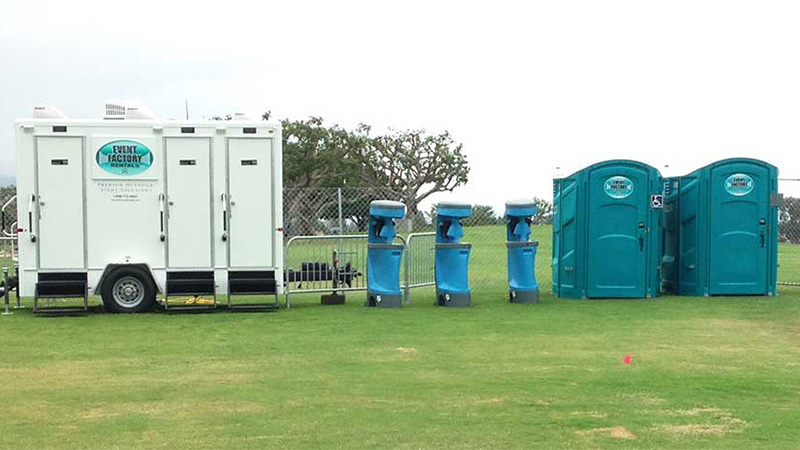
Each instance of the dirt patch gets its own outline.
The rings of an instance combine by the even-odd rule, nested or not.
[[[603,436],[618,439],[631,440],[636,439],[636,435],[626,428],[621,426],[612,427],[596,428],[588,430],[581,430],[576,432],[577,434],[585,436]]]
[[[603,413],[596,411],[575,411],[570,414],[575,417],[579,417],[602,418],[607,418],[608,414],[607,413]]]
[[[674,411],[675,414],[690,417],[705,418],[706,420],[719,423],[702,423],[671,425],[658,425],[650,428],[654,431],[665,434],[682,435],[711,435],[720,436],[743,431],[748,426],[747,422],[732,415],[727,411],[723,409],[715,407],[701,407],[688,410],[680,410]]]
[[[720,436],[732,433],[733,431],[730,426],[726,425],[696,424],[687,424],[685,425],[662,425],[651,427],[652,430],[663,434],[684,435],[711,435]]]
[[[487,405],[501,405],[505,403],[505,399],[498,397],[460,397],[453,399],[448,399],[442,403],[447,409],[456,409],[461,410],[466,408],[470,409],[478,407],[483,407]]]
[[[28,380],[20,389],[37,390],[45,386],[50,389],[69,389],[90,388],[96,385],[101,385],[107,388],[118,386],[126,388],[148,374],[140,368],[141,361],[121,358],[106,358],[93,361],[86,360],[58,361],[34,367],[4,369],[0,372],[2,376]],[[175,385],[195,384],[200,382],[210,384],[240,384],[250,380],[261,370],[251,362],[239,361],[227,361],[216,359],[199,359],[195,361],[176,363],[160,379],[164,384]],[[156,369],[171,364],[164,360],[158,360]]]
[[[696,416],[708,414],[709,415],[721,416],[729,414],[725,410],[715,407],[703,407],[699,408],[695,408],[690,410],[679,410],[675,411],[676,414],[686,416]]]
[[[398,347],[397,352],[398,359],[402,361],[409,361],[414,359],[419,353],[418,349],[414,348]]]
[[[210,402],[153,402],[133,403],[111,404],[93,407],[82,412],[79,416],[85,420],[94,420],[110,418],[121,416],[136,415],[158,416],[163,415],[180,417],[195,414],[234,413],[244,413],[257,412],[262,410],[261,404],[249,402],[240,403],[221,401],[212,401]]]
[[[650,394],[638,393],[636,394],[625,394],[624,397],[628,400],[635,401],[643,405],[650,406],[661,405],[667,402],[667,400]]]

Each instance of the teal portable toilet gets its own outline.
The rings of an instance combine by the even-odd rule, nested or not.
[[[783,199],[777,192],[778,168],[763,161],[745,158],[732,158],[713,163],[684,176],[667,179],[669,194],[665,200],[665,229],[675,234],[665,241],[662,268],[664,276],[663,289],[667,292],[696,296],[725,295],[775,295],[777,286],[778,207]]]
[[[612,160],[592,165],[567,177],[554,180],[552,290],[554,295],[565,298],[648,298],[657,296],[660,291],[660,267],[663,220],[662,208],[663,204],[662,179],[658,170],[644,163],[626,160]]]

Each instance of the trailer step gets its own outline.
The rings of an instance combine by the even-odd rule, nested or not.
[[[211,295],[215,292],[214,271],[188,271],[186,272],[167,272],[166,283],[166,291],[171,295]]]
[[[35,287],[32,313],[36,314],[63,314],[84,313],[88,312],[88,293],[87,274],[79,272],[47,272],[38,274],[38,279]],[[83,305],[75,307],[50,307],[40,308],[38,304],[40,299],[63,299],[66,298],[83,298]]]
[[[227,308],[229,312],[263,312],[276,311],[281,308],[277,302],[277,296],[275,304],[265,304],[261,303],[255,304],[245,304],[229,305]]]
[[[215,284],[213,271],[185,271],[181,272],[167,272],[166,285],[163,307],[168,311],[202,311],[213,310],[217,305]],[[183,297],[190,296],[200,297],[204,295],[213,297],[213,303],[200,305],[196,304],[169,304],[169,298],[179,296]]]
[[[236,272],[232,271],[228,273],[228,293],[232,295],[274,295],[277,291],[277,284],[275,278],[275,272],[271,270],[263,271],[242,271]]]
[[[162,303],[165,313],[194,313],[211,312],[215,310],[217,305],[216,303],[212,305],[203,305],[199,306],[195,305],[178,305],[172,304],[168,306],[166,302]]]
[[[278,308],[277,283],[275,279],[275,272],[272,270],[267,270],[257,271],[252,270],[248,271],[231,271],[228,273],[227,306],[230,311],[260,311],[274,309]],[[233,304],[231,296],[275,296],[275,303],[265,303]]]
[[[88,307],[80,306],[76,306],[74,307],[40,307],[34,312],[38,316],[76,316],[87,315],[90,313]]]

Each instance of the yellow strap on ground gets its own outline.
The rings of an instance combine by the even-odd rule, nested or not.
[[[211,305],[215,304],[213,300],[209,300],[198,297],[189,297],[184,300],[183,299],[183,304],[188,305],[198,304],[199,305]]]

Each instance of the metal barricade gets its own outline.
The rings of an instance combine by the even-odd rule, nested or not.
[[[16,207],[16,200],[17,196],[13,195],[6,200],[0,208],[0,217],[2,220],[0,227],[0,258],[8,258],[16,263],[18,259],[17,256],[17,234]],[[8,250],[5,249],[8,245]]]
[[[404,291],[405,295],[404,302],[407,303],[410,301],[410,289],[417,287],[431,286],[435,285],[434,257],[435,249],[435,232],[425,232],[421,233],[412,233],[407,236],[406,241],[405,263],[404,268]]]
[[[287,242],[284,254],[285,284],[285,300],[287,309],[291,307],[291,294],[305,293],[367,291],[367,280],[366,276],[368,243],[367,235],[320,235],[318,236],[295,236]],[[400,235],[395,238],[405,247],[405,240]]]

